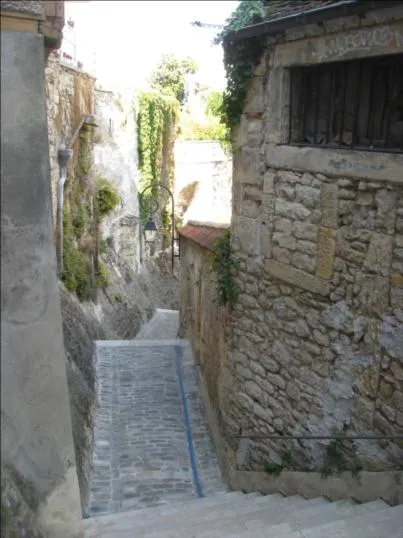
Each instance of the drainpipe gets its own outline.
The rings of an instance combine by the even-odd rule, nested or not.
[[[59,173],[59,177],[57,189],[57,231],[56,249],[57,257],[58,275],[60,278],[63,268],[63,217],[64,195],[64,187],[67,177],[67,165],[72,156],[72,147],[79,134],[80,131],[84,124],[93,127],[97,127],[95,119],[93,115],[83,114],[78,123],[71,139],[68,144],[68,148],[66,150],[62,145],[58,151]]]
[[[63,216],[64,194],[64,187],[67,176],[67,165],[72,156],[72,149],[68,149],[60,148],[58,151],[59,173],[59,177],[57,189],[57,242],[56,247],[58,274],[60,278],[63,266]]]

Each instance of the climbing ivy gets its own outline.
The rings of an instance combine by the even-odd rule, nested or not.
[[[163,95],[155,91],[141,92],[139,96],[139,109],[137,117],[138,131],[138,147],[139,165],[141,177],[140,185],[144,188],[152,183],[160,182],[163,160],[170,144],[175,136],[176,127],[179,116],[179,103],[174,97]],[[170,180],[173,178],[173,169],[170,169],[168,175]]]
[[[174,175],[174,158],[173,151],[179,117],[179,103],[176,98],[153,91],[140,92],[137,117],[138,137],[138,151],[140,175],[140,190],[144,191],[146,187],[156,183],[162,183],[171,189],[173,185]],[[149,216],[144,209],[148,201],[155,199],[160,194],[149,188],[144,194],[143,199],[145,203],[141,209],[141,217],[143,221]],[[170,227],[170,217],[165,217],[163,223],[165,234],[168,235]]]
[[[230,231],[226,230],[214,243],[212,247],[212,270],[216,273],[217,284],[218,300],[219,304],[224,305],[228,304],[233,305],[237,298],[237,293],[233,277],[233,270],[238,267],[238,262],[232,258],[231,246],[230,242],[231,238]]]
[[[266,15],[266,8],[262,0],[242,0],[229,19],[225,27],[218,35],[215,40],[216,44],[223,44],[224,52],[224,63],[227,80],[227,85],[221,110],[223,121],[231,132],[233,127],[239,123],[243,109],[247,88],[255,67],[259,61],[263,52],[266,41],[264,37],[253,37],[237,41],[231,39],[230,34],[247,26],[263,21]]]

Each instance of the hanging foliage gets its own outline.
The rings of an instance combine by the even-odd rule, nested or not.
[[[218,300],[219,305],[224,305],[228,304],[233,305],[237,299],[237,292],[233,276],[234,271],[238,268],[238,261],[234,259],[231,248],[231,234],[229,230],[226,230],[214,243],[212,247],[212,269],[216,276]]]
[[[140,175],[140,186],[142,191],[147,187],[156,183],[162,183],[171,189],[173,185],[174,175],[174,159],[173,152],[179,116],[179,103],[177,99],[171,96],[163,95],[156,91],[140,92],[139,99],[139,108],[137,116],[138,138],[138,151]],[[158,195],[150,189],[143,194],[145,203]],[[144,221],[147,216],[142,208],[141,216]]]
[[[229,34],[247,26],[255,24],[264,20],[267,8],[262,0],[242,0],[227,22],[226,26],[215,39],[216,44],[223,44],[224,52],[224,64],[226,71],[227,85],[223,100],[221,111],[223,121],[230,130],[239,123],[243,109],[248,84],[255,68],[263,53],[266,41],[264,37],[253,37],[237,41],[230,39]]]

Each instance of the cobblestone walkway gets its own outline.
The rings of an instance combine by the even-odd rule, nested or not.
[[[198,387],[196,370],[191,355],[189,343],[182,340],[136,340],[132,341],[97,341],[97,366],[99,407],[96,419],[93,481],[87,515],[92,516],[111,513],[167,503],[173,500],[195,498],[225,491],[227,487],[223,483],[206,424],[203,405]],[[161,338],[166,334],[162,328],[159,332]],[[153,332],[158,325],[152,320]]]
[[[141,328],[135,339],[149,340],[162,339],[176,339],[177,337],[179,326],[179,312],[175,310],[157,309],[155,314],[151,320]]]

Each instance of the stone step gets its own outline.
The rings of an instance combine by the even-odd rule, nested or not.
[[[163,508],[157,513],[155,508],[146,509],[120,513],[121,517],[117,514],[88,519],[86,525],[88,530],[95,533],[106,525],[110,530],[119,528],[120,531],[129,530],[134,527],[144,529],[144,532],[160,532],[162,528],[164,534],[166,528],[180,527],[190,521],[197,522],[204,525],[216,519],[233,518],[234,514],[245,517],[254,512],[262,509],[266,511],[273,509],[274,513],[283,506],[285,511],[296,510],[303,506],[308,507],[319,507],[330,503],[325,498],[319,498],[307,500],[298,495],[287,497],[277,494],[262,496],[255,498],[251,494],[241,495],[241,497],[220,500],[214,504],[212,502],[198,505],[194,501],[182,503],[180,508],[175,507],[172,511]],[[183,506],[187,508],[183,513]]]
[[[173,527],[166,522],[165,528],[154,533],[138,524],[137,517],[140,511],[123,514],[115,514],[116,520],[112,522],[110,517],[96,518],[100,520],[108,520],[105,525],[94,527],[94,535],[86,531],[85,538],[154,538],[158,537],[169,538],[302,538],[378,538],[401,538],[403,525],[403,505],[390,507],[380,500],[360,505],[350,501],[320,503],[314,508],[311,501],[305,501],[306,505],[305,510],[301,504],[298,510],[292,509],[293,503],[301,499],[280,500],[281,505],[288,508],[282,515],[287,521],[279,524],[279,506],[260,511],[260,518],[252,511],[249,515],[240,513],[238,507],[234,505],[232,519],[223,520],[218,517],[216,521],[202,524],[198,519],[194,519],[184,503],[184,516],[190,516],[191,523]],[[122,516],[127,516],[129,525],[124,524]],[[249,500],[249,504],[253,504],[262,499]]]
[[[285,523],[298,527],[298,529],[304,529],[324,524],[381,510],[389,506],[382,501],[376,501],[367,504],[372,506],[348,504],[340,505],[330,502],[326,505],[322,505],[314,507],[302,506],[296,510],[291,511],[278,506],[277,510],[262,510],[248,514],[248,519],[236,518],[220,521],[220,527],[227,532],[233,532],[259,530],[274,526],[279,527]],[[217,530],[210,525],[208,530],[205,526],[199,530],[198,526],[190,529],[192,533],[196,531],[198,538],[210,538],[209,530]],[[144,535],[148,538],[157,538],[156,534],[151,533]],[[175,533],[179,530],[175,528]],[[162,538],[162,534],[157,537]]]
[[[173,521],[183,518],[184,505],[186,508],[186,514],[192,513],[194,517],[202,517],[209,513],[213,510],[224,509],[230,506],[238,509],[247,505],[253,500],[260,500],[261,494],[255,492],[247,494],[237,491],[235,492],[221,493],[200,499],[196,499],[185,501],[168,502],[160,506],[122,512],[86,519],[84,525],[89,537],[98,537],[97,531],[106,527],[112,529],[116,528],[123,529],[129,529],[133,527],[147,526],[156,521],[164,521],[168,520]],[[272,495],[273,499],[280,498],[284,498],[280,495]]]
[[[401,538],[403,525],[403,505],[385,508],[378,511],[317,525],[313,522],[309,527],[303,529],[296,523],[284,523],[276,525],[265,524],[264,528],[260,529],[246,530],[240,526],[239,530],[233,531],[227,527],[210,530],[207,534],[203,531],[194,531],[190,528],[184,528],[180,531],[176,530],[172,532],[168,527],[163,538],[211,538]],[[123,533],[107,535],[107,538],[129,538],[130,534]],[[146,538],[141,532],[136,534],[136,538]]]
[[[296,495],[291,497],[276,499],[275,502],[267,496],[255,500],[251,503],[238,509],[230,506],[228,510],[218,507],[211,511],[206,517],[194,519],[191,511],[188,516],[182,518],[175,523],[172,522],[169,526],[162,522],[157,522],[143,534],[144,538],[165,538],[168,526],[170,534],[181,533],[186,528],[192,533],[197,532],[201,532],[204,538],[208,538],[210,532],[222,527],[222,532],[227,531],[248,530],[247,522],[252,521],[262,516],[265,518],[265,526],[269,525],[272,518],[277,518],[282,522],[286,521],[289,514],[310,508],[317,511],[322,509],[331,503],[322,497],[314,499],[307,500],[300,496]]]

